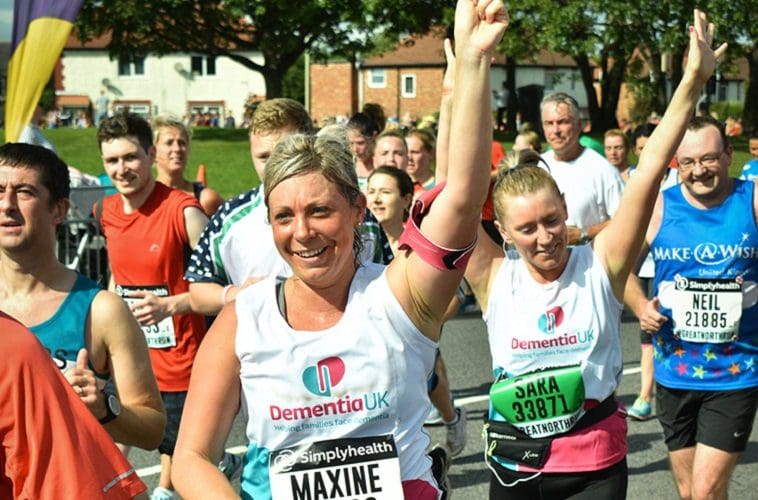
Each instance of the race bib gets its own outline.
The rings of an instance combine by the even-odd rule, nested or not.
[[[380,500],[394,500],[403,498],[403,492],[396,446],[392,435],[372,437],[330,440],[304,444],[271,452],[269,459],[269,474],[271,490],[273,500],[314,500],[319,499]]]
[[[723,343],[730,342],[737,337],[742,310],[742,278],[720,279],[706,279],[682,277],[677,275],[675,279],[672,302],[673,334],[683,340],[698,343]]]
[[[506,379],[493,384],[490,391],[490,399],[495,410],[510,423],[532,438],[541,438],[563,433],[571,429],[584,413],[585,390],[580,366],[572,366],[535,372]]]
[[[157,349],[173,347],[176,346],[176,338],[172,316],[168,316],[156,324],[148,326],[140,325],[143,332],[146,338],[148,348],[153,348]],[[150,292],[159,297],[169,297],[169,289],[165,286],[128,286],[116,285],[115,290],[118,295],[130,306],[142,299],[140,298],[131,296],[133,292],[138,291]]]

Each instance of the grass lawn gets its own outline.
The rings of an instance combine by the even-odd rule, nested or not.
[[[246,129],[228,129],[196,128],[193,132],[192,144],[187,175],[190,180],[195,178],[198,165],[205,164],[208,184],[226,198],[239,194],[259,184],[250,157],[247,133]],[[42,132],[52,141],[64,161],[86,173],[97,175],[103,173],[101,161],[94,128],[84,129],[61,128],[59,129],[46,129]],[[738,176],[742,167],[750,157],[746,137],[732,138],[735,151],[730,175]],[[501,141],[505,150],[509,152],[513,138],[508,136],[498,134],[497,139]],[[4,142],[4,134],[0,130],[0,141]],[[635,164],[637,158],[630,158]]]
[[[222,129],[198,128],[193,131],[192,145],[186,177],[194,181],[198,165],[205,164],[208,184],[215,189],[225,198],[239,194],[259,184],[250,157],[248,137],[246,129]],[[56,147],[61,158],[68,164],[88,174],[97,175],[103,173],[102,163],[96,137],[96,128],[84,129],[60,128],[42,130]]]

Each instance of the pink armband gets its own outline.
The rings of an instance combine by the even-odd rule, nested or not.
[[[409,218],[399,240],[399,249],[412,249],[425,262],[440,270],[464,269],[472,254],[477,242],[476,236],[472,243],[463,249],[448,249],[435,244],[426,237],[420,230],[421,222],[428,213],[433,202],[445,186],[444,182],[425,192],[415,201]]]

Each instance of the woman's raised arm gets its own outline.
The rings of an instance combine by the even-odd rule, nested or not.
[[[486,197],[489,181],[492,128],[490,97],[490,66],[493,53],[508,24],[508,14],[501,0],[458,0],[455,19],[456,66],[446,184],[423,216],[416,220],[421,232],[411,239],[408,222],[401,245],[405,239],[412,251],[402,254],[391,264],[388,274],[391,288],[417,327],[433,339],[437,337],[444,312],[463,274],[465,257],[460,259],[463,252],[474,244],[482,206]]]
[[[608,226],[598,236],[594,241],[595,252],[604,262],[617,297],[622,298],[627,277],[639,253],[658,193],[662,176],[684,134],[686,126],[694,110],[702,88],[714,72],[717,60],[726,51],[726,43],[714,51],[711,47],[715,26],[708,23],[704,13],[695,9],[694,24],[690,27],[689,50],[684,75],[671,100],[661,121],[651,136],[643,151],[637,168],[626,186],[619,209]]]

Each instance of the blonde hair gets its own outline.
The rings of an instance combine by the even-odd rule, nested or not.
[[[311,119],[303,105],[294,100],[286,98],[276,98],[261,102],[258,106],[253,114],[249,130],[250,134],[265,134],[286,129],[291,129],[297,132],[306,133],[313,133],[313,124]]]
[[[423,146],[429,153],[433,155],[435,150],[435,144],[436,140],[434,132],[428,129],[419,128],[413,129],[406,134],[406,139],[410,137],[414,137],[418,138],[421,142]]]
[[[542,189],[551,190],[560,197],[561,193],[554,179],[547,170],[538,165],[542,160],[537,152],[530,150],[523,150],[516,154],[510,154],[501,161],[497,178],[493,190],[493,200],[495,212],[498,220],[502,222],[505,220],[506,208],[505,197],[514,197],[536,192]]]
[[[318,173],[337,187],[341,195],[352,205],[356,205],[363,195],[358,186],[358,180],[350,150],[340,139],[328,134],[321,136],[301,134],[292,134],[277,144],[266,164],[263,182],[265,203],[268,209],[270,194],[277,185],[291,178],[310,173]],[[359,264],[359,256],[363,249],[363,238],[356,227],[354,231],[353,250],[357,267]]]
[[[402,146],[405,151],[406,155],[408,151],[407,145],[405,142],[405,136],[399,128],[395,129],[391,129],[387,128],[377,136],[375,140],[375,144],[378,144],[381,139],[388,138],[395,138],[399,140],[402,144]]]
[[[617,129],[610,129],[605,132],[604,137],[604,141],[610,137],[618,137],[622,138],[624,148],[627,153],[631,150],[631,144],[628,136],[620,129],[616,128]]]
[[[157,143],[161,132],[163,129],[170,128],[178,130],[182,133],[189,143],[191,139],[191,131],[186,127],[184,123],[177,118],[171,115],[159,115],[154,118],[152,122],[153,144]]]
[[[532,148],[539,153],[543,152],[542,151],[542,146],[540,138],[538,134],[533,130],[522,130],[517,136],[521,136]]]

